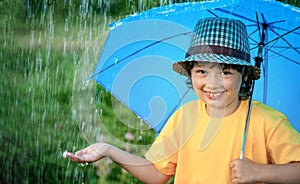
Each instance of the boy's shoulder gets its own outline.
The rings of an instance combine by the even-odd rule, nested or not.
[[[284,114],[278,110],[272,107],[258,101],[254,100],[253,99],[252,108],[252,113],[256,115],[261,115],[261,117],[276,119],[286,119],[286,118],[285,114]]]

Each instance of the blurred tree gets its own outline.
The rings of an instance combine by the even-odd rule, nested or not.
[[[42,14],[49,9],[49,7],[53,6],[56,2],[57,3],[59,2],[55,0],[23,0],[24,2],[24,6],[26,10],[26,15],[25,13],[26,18],[34,17]]]
[[[300,7],[300,1],[298,0],[276,0],[287,4],[295,5],[293,6]]]

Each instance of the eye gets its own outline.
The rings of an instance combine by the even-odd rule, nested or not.
[[[196,66],[198,67],[194,67],[192,70],[192,74],[193,73],[198,76],[203,77],[205,77],[207,74],[207,72],[204,68],[200,67]]]
[[[233,73],[229,70],[223,70],[222,73],[224,75],[231,75]]]
[[[206,74],[206,71],[202,69],[198,69],[196,72],[196,73],[201,74]]]
[[[205,78],[207,75],[207,71],[203,69],[202,69],[198,68],[200,69],[195,70],[196,77],[197,76],[201,78]]]

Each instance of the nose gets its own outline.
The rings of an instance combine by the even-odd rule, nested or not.
[[[210,73],[212,74],[208,74],[206,84],[210,89],[215,89],[219,87],[224,83],[224,80],[222,76],[219,75],[221,74],[215,73]]]

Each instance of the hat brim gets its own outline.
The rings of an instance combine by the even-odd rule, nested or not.
[[[184,63],[187,62],[195,61],[204,62],[209,62],[213,63],[213,62],[217,63],[232,64],[237,65],[241,65],[253,67],[254,66],[250,63],[244,60],[239,59],[234,57],[216,54],[196,54],[188,57],[181,61],[177,62],[173,64],[173,70],[180,74],[185,76],[190,77],[187,70],[184,67]]]

